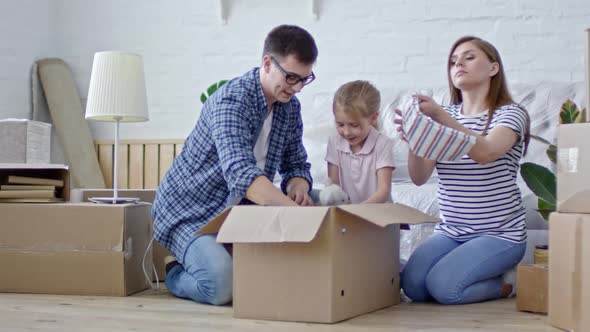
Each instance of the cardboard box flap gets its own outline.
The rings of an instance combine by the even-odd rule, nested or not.
[[[197,234],[209,234],[218,233],[220,229],[232,208],[230,207],[228,208],[227,208],[218,215],[211,220],[204,226],[195,233]]]
[[[558,203],[562,211],[575,211],[579,210],[579,207],[586,206],[590,200],[590,190],[586,189],[586,190],[577,191],[564,199],[558,196]]]
[[[68,166],[67,165],[59,164],[36,164],[14,163],[0,163],[0,169],[5,169],[9,170],[14,169],[63,169],[67,170]]]
[[[438,222],[439,219],[423,213],[415,209],[399,203],[386,203],[382,204],[364,204],[342,205],[336,207],[379,226],[384,227],[391,224],[415,224],[429,222]]]
[[[313,240],[317,233],[328,212],[331,207],[281,207],[259,206],[234,206],[230,212],[218,233],[217,242],[228,243],[267,243],[290,242],[309,242]]]

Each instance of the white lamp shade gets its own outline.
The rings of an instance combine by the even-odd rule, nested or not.
[[[147,121],[149,118],[148,114],[143,61],[140,55],[124,52],[109,51],[95,53],[90,82],[85,117],[92,120],[103,121],[111,121],[132,122]]]

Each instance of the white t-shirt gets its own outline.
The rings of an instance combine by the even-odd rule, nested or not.
[[[271,112],[266,118],[263,125],[254,148],[254,155],[256,159],[257,166],[260,170],[264,171],[268,149],[269,142],[268,138],[271,130],[272,124],[273,113]]]

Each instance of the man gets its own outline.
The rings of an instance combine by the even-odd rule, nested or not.
[[[299,100],[293,96],[315,79],[312,69],[318,53],[313,36],[298,26],[281,25],[273,29],[265,39],[261,68],[253,69],[242,76],[229,81],[209,98],[203,107],[199,120],[187,139],[182,152],[175,160],[158,189],[152,210],[156,239],[170,250],[176,260],[167,259],[166,287],[174,296],[217,305],[227,304],[232,298],[232,257],[222,244],[216,242],[215,235],[194,235],[196,231],[230,205],[247,202],[262,205],[313,205],[309,193],[312,183],[306,152],[302,144],[302,123]],[[277,170],[282,177],[281,190],[271,183]]]

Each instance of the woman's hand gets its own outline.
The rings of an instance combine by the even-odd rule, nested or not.
[[[419,186],[427,182],[431,175],[435,167],[436,163],[435,161],[429,160],[416,156],[410,147],[408,150],[408,169],[410,177],[413,183]],[[407,141],[403,133],[404,120],[402,117],[402,111],[398,109],[395,110],[396,116],[393,121],[396,126],[402,140]],[[429,98],[431,103],[439,107],[436,103]],[[447,113],[443,111],[441,107],[441,112]]]
[[[399,136],[402,140],[407,141],[403,134],[403,129],[404,121],[402,117],[402,111],[398,109],[395,109],[395,114],[398,116],[394,117],[393,121],[396,126],[396,129],[399,134]]]
[[[422,113],[426,115],[435,121],[440,123],[440,118],[446,113],[439,104],[436,103],[431,97],[424,95],[414,95],[418,99],[419,105],[419,109]]]

